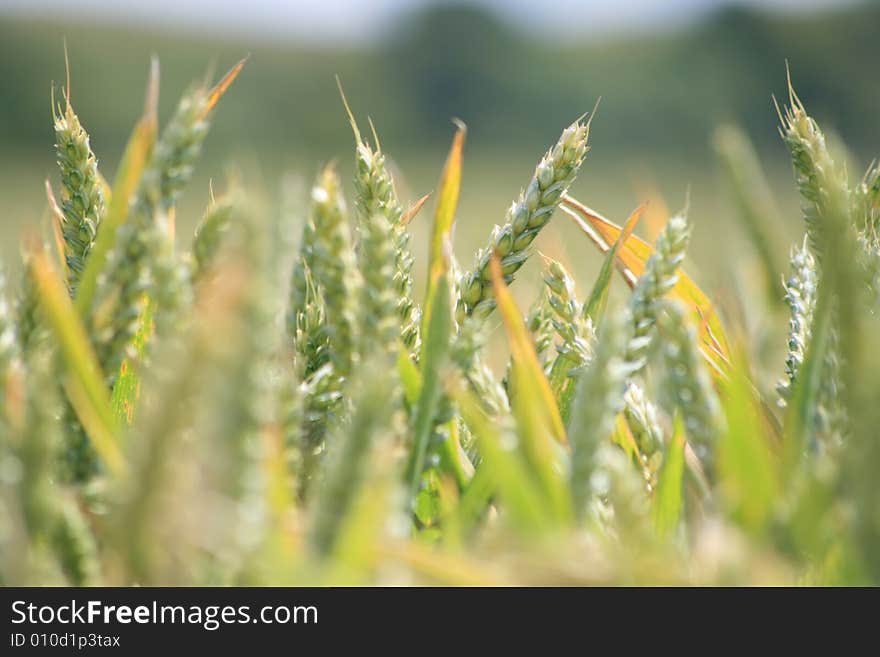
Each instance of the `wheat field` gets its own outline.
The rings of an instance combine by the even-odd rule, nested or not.
[[[452,246],[460,190],[467,168],[466,126],[458,121],[435,190],[422,198],[402,199],[373,123],[359,120],[339,86],[352,137],[353,195],[333,162],[321,164],[312,183],[281,180],[284,202],[266,205],[234,178],[216,183],[194,235],[181,234],[176,208],[225,96],[249,69],[243,60],[215,83],[194,83],[159,129],[158,63],[153,61],[143,108],[115,171],[104,171],[65,84],[52,98],[57,171],[46,183],[47,213],[30,221],[21,243],[21,263],[5,263],[0,285],[0,581],[5,585],[301,585],[880,584],[880,427],[877,311],[880,305],[880,165],[855,172],[829,143],[792,86],[778,106],[780,136],[790,155],[804,236],[780,254],[769,235],[780,220],[761,163],[746,135],[734,125],[719,126],[713,144],[727,180],[725,193],[760,264],[759,275],[716,291],[689,273],[690,237],[703,219],[687,208],[661,215],[644,203],[615,223],[570,190],[589,153],[594,111],[571,123],[512,187],[522,189],[471,258],[458,260]],[[573,225],[584,249],[596,250],[603,262],[594,279],[576,281],[565,262],[536,240],[548,225]],[[778,324],[778,344],[752,330],[756,316]],[[430,227],[416,240],[413,223]],[[522,305],[517,286],[533,297]]]

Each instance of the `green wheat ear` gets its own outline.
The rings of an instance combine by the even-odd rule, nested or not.
[[[555,347],[560,359],[552,367],[564,369],[567,373],[583,366],[590,360],[595,342],[595,330],[591,320],[583,315],[583,309],[575,294],[574,281],[570,275],[558,261],[545,257],[544,281],[548,291],[548,303],[553,312],[552,324],[561,342]]]
[[[627,387],[624,397],[624,412],[626,420],[637,446],[641,459],[639,463],[649,491],[654,490],[657,484],[657,479],[663,459],[664,443],[664,435],[659,420],[659,410],[652,401],[648,399],[644,388],[632,380]]]
[[[325,315],[324,302],[310,269],[314,257],[316,234],[313,218],[310,212],[303,221],[298,248],[294,261],[288,293],[286,324],[288,338],[291,342],[296,358],[296,369],[302,379],[310,376],[329,360],[326,335],[322,331]]]
[[[218,199],[212,199],[194,233],[191,249],[192,259],[190,276],[194,284],[207,274],[215,263],[225,236],[229,231],[241,202],[235,194],[227,194]]]
[[[20,351],[25,365],[29,360],[31,352],[38,346],[45,336],[45,331],[42,324],[41,311],[37,289],[29,262],[30,256],[22,251],[22,265],[23,269],[14,302],[14,311],[17,337]]]
[[[344,199],[342,195],[339,179],[334,166],[327,166],[320,174],[311,194],[311,222],[314,228],[311,258],[307,263],[312,277],[324,300],[326,315],[323,331],[331,347],[329,357],[337,376],[345,377],[350,373],[353,362],[356,358],[355,325],[357,314],[357,297],[361,282],[352,251],[352,243]]]
[[[810,340],[818,285],[816,266],[814,259],[807,246],[805,238],[803,247],[796,247],[792,249],[790,260],[790,274],[785,286],[785,300],[790,312],[788,342],[788,347],[785,363],[786,379],[780,382],[777,387],[782,406],[789,399],[808,348]]]
[[[384,215],[377,214],[362,224],[359,259],[362,280],[360,310],[358,323],[361,328],[359,353],[367,355],[375,350],[392,355],[396,353],[399,340],[398,298],[394,290],[395,270],[393,232],[392,226]]]
[[[460,323],[467,314],[485,318],[496,307],[492,291],[489,265],[492,254],[497,253],[500,257],[505,280],[509,284],[529,256],[529,248],[537,235],[549,221],[564,194],[573,182],[588,150],[589,123],[578,120],[564,130],[556,145],[551,148],[537,166],[532,179],[517,201],[513,203],[507,213],[504,225],[494,229],[487,246],[478,252],[472,269],[461,277],[458,313]]]
[[[649,347],[653,339],[662,299],[678,280],[678,270],[685,256],[690,236],[690,229],[684,214],[671,217],[656,241],[654,254],[649,258],[644,272],[638,280],[630,298],[629,306],[633,322],[632,332],[626,351],[625,359],[634,374],[644,367]]]
[[[299,258],[294,270],[291,288],[291,306],[288,312],[288,332],[294,330],[296,350],[305,362],[302,368],[305,374],[303,424],[301,439],[302,468],[299,482],[301,495],[305,495],[316,466],[324,450],[324,438],[328,427],[333,426],[345,409],[341,403],[346,381],[358,359],[357,325],[363,282],[355,262],[344,200],[335,168],[331,165],[323,169],[312,189],[310,214],[304,227]]]
[[[413,268],[414,260],[410,245],[410,236],[403,219],[403,211],[377,135],[372,123],[375,148],[363,139],[337,76],[337,83],[355,137],[356,147],[356,172],[355,177],[356,207],[361,229],[367,228],[376,217],[382,217],[387,221],[393,246],[394,275],[392,289],[396,291],[396,308],[401,324],[400,331],[404,346],[417,353],[419,346],[420,311],[413,299]]]
[[[828,149],[823,132],[813,118],[809,116],[793,88],[789,78],[789,104],[783,113],[779,112],[781,124],[780,132],[790,152],[797,185],[803,201],[802,207],[807,230],[809,244],[814,255],[821,253],[822,236],[830,216],[851,216],[850,210],[839,206],[850,195],[845,171],[836,165]]]
[[[568,430],[572,450],[570,482],[575,511],[580,516],[584,515],[592,495],[591,479],[599,446],[611,434],[617,414],[623,407],[623,392],[628,370],[624,357],[631,320],[626,312],[612,312],[606,314],[606,320],[600,328],[595,353],[577,383]]]
[[[89,136],[72,107],[69,87],[65,92],[65,104],[63,108],[53,106],[53,123],[56,141],[55,149],[62,185],[61,209],[64,217],[61,225],[68,276],[68,284],[71,296],[75,296],[77,285],[84,269],[86,260],[94,244],[98,229],[105,210],[105,199],[97,168],[97,160],[91,148]]]
[[[154,148],[150,161],[144,172],[127,220],[119,229],[115,245],[108,255],[105,272],[100,277],[96,296],[89,314],[99,359],[111,388],[123,359],[129,355],[131,341],[138,329],[145,292],[152,293],[157,306],[154,312],[157,322],[157,331],[163,332],[177,311],[187,303],[189,290],[185,272],[174,251],[171,211],[184,186],[191,178],[194,165],[208,131],[211,97],[205,88],[200,87],[184,95]]]
[[[679,302],[665,302],[658,319],[663,338],[661,343],[665,365],[667,393],[671,401],[681,412],[688,438],[697,455],[711,473],[714,469],[715,445],[723,420],[720,403],[700,351],[696,329],[688,323],[684,309]]]
[[[546,290],[542,290],[537,299],[530,307],[525,319],[526,326],[531,334],[536,354],[544,365],[545,371],[550,367],[550,359],[548,355],[553,344],[556,333],[553,321],[554,313],[549,301],[549,294]]]

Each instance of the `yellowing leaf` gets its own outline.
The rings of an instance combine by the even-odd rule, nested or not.
[[[40,249],[33,249],[30,255],[30,264],[39,295],[39,300],[60,351],[65,367],[65,386],[70,400],[98,455],[113,474],[121,474],[125,469],[125,462],[116,440],[116,424],[98,361],[79,316],[75,312],[65,287],[45,252]]]
[[[442,395],[440,372],[447,359],[453,328],[451,288],[449,277],[451,254],[451,236],[459,194],[465,129],[463,124],[459,124],[440,181],[437,207],[435,211],[429,266],[429,277],[422,323],[423,346],[420,360],[421,387],[414,411],[413,424],[414,439],[408,467],[408,475],[413,498],[417,494],[420,483],[432,427]]]
[[[206,107],[201,118],[204,118],[215,107],[217,103],[238,76],[249,58],[245,57],[232,67],[224,76],[212,89],[209,93]]]
[[[589,316],[595,325],[599,324],[606,305],[610,286],[612,268],[617,260],[617,256],[622,245],[628,241],[644,212],[646,206],[642,205],[632,213],[611,248],[607,253],[599,274],[594,285],[591,295],[584,310],[585,315]]]
[[[512,409],[517,425],[520,445],[530,469],[540,483],[550,511],[560,524],[567,524],[572,518],[571,499],[567,483],[563,477],[560,462],[567,439],[564,425],[549,382],[544,373],[536,354],[522,315],[516,306],[504,280],[499,258],[494,253],[489,265],[495,296],[507,335],[512,358],[511,379],[515,392],[512,402]]]
[[[523,317],[516,305],[503,277],[500,261],[494,253],[490,265],[493,288],[498,306],[507,334],[514,366],[520,368],[536,388],[542,402],[540,407],[546,415],[547,424],[556,440],[561,443],[567,442],[564,425],[552,391],[537,356],[528,330],[523,321]]]
[[[700,346],[702,354],[709,364],[716,379],[723,379],[729,367],[730,351],[723,327],[713,305],[707,296],[685,272],[679,271],[678,281],[668,295],[685,303],[699,327]],[[589,237],[602,253],[607,253],[624,230],[567,194],[563,199],[561,208]],[[653,247],[635,235],[630,235],[617,255],[617,267],[628,284],[633,287],[644,272],[648,260],[654,252]]]
[[[448,268],[448,255],[443,252],[447,245],[451,240],[461,183],[463,158],[463,149],[466,133],[466,126],[461,122],[456,122],[457,129],[441,176],[432,232],[429,262],[429,273],[432,281]]]
[[[463,387],[456,391],[456,400],[463,420],[473,434],[484,460],[473,480],[478,486],[475,496],[467,495],[461,502],[476,506],[472,513],[482,513],[483,506],[494,491],[501,497],[509,518],[522,529],[539,533],[546,529],[552,518],[551,511],[546,505],[547,498],[543,495],[519,450],[508,448],[498,428],[486,415],[477,396],[469,388]]]

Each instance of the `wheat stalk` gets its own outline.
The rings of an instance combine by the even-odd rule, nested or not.
[[[323,298],[311,273],[310,267],[317,237],[314,223],[310,214],[304,221],[297,254],[291,276],[286,323],[288,335],[292,342],[299,361],[298,369],[302,377],[309,376],[329,360],[326,335],[322,331],[325,313]]]
[[[341,406],[345,381],[357,363],[357,349],[355,327],[360,310],[363,283],[352,252],[351,239],[338,177],[334,168],[328,165],[320,174],[312,190],[310,215],[303,230],[299,259],[294,270],[291,291],[291,306],[288,312],[288,332],[294,331],[296,338],[295,346],[304,361],[305,384],[301,456],[300,494],[305,495],[318,459],[324,448],[324,439],[327,428],[336,423],[337,415],[344,410]]]

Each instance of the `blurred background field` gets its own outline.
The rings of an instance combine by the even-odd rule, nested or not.
[[[469,127],[456,250],[465,262],[528,179],[537,160],[563,127],[602,99],[591,136],[591,150],[573,193],[618,223],[640,202],[651,199],[655,213],[679,209],[688,197],[695,231],[692,263],[711,290],[731,284],[731,274],[747,272],[754,257],[736,224],[730,196],[711,151],[711,132],[721,122],[741,123],[756,144],[778,197],[777,252],[784,253],[801,228],[798,205],[771,95],[784,96],[786,58],[802,99],[829,133],[840,135],[859,171],[880,147],[880,82],[875,65],[880,58],[880,3],[804,2],[734,5],[708,0],[660,3],[638,2],[614,11],[601,2],[432,4],[423,2],[331,3],[321,11],[305,3],[250,2],[234,16],[226,3],[189,3],[189,20],[161,19],[171,3],[42,2],[10,2],[0,14],[0,187],[4,210],[0,225],[0,253],[13,267],[22,226],[39,222],[46,206],[42,180],[55,177],[49,88],[64,81],[63,38],[70,52],[73,102],[88,131],[105,175],[111,176],[130,127],[140,111],[150,54],[157,54],[162,64],[162,117],[166,117],[182,91],[213,65],[222,70],[248,52],[250,63],[218,113],[197,177],[184,196],[180,216],[197,219],[208,198],[209,179],[220,188],[230,172],[242,177],[249,191],[275,206],[281,177],[290,171],[309,182],[321,163],[337,158],[346,181],[351,179],[352,141],[333,76],[339,74],[358,118],[373,117],[385,150],[397,165],[401,195],[406,202],[433,190],[452,131],[451,117],[461,117]],[[587,285],[600,257],[560,216],[538,240],[538,249],[563,258]],[[421,255],[428,220],[415,223],[417,255]],[[523,284],[520,299],[532,299],[532,291]],[[312,15],[325,21],[310,32]]]

